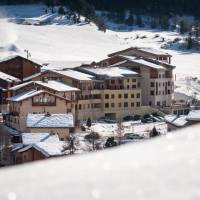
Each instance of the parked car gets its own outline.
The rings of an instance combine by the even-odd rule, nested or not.
[[[144,136],[143,136],[136,134],[132,133],[128,133],[124,135],[126,139],[135,140],[140,140],[145,139]]]
[[[134,121],[134,116],[125,116],[123,119],[123,121],[127,122],[128,121]]]

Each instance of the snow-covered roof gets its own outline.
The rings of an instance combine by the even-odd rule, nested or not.
[[[88,65],[92,63],[92,61],[72,61],[74,60],[70,61],[64,61],[60,60],[62,61],[47,61],[46,64],[43,64],[43,69],[48,70],[58,70],[71,69],[82,66],[83,65]]]
[[[39,162],[32,164],[25,164],[19,167],[3,168],[0,171],[0,178],[3,182],[0,193],[0,199],[6,199],[7,196],[20,198],[20,200],[35,200],[73,199],[90,200],[99,199],[120,200],[126,198],[126,200],[140,199],[143,200],[159,200],[198,199],[200,193],[199,189],[200,179],[199,173],[200,165],[200,159],[199,155],[200,147],[200,136],[199,131],[200,125],[186,129],[182,129],[174,133],[170,133],[165,136],[152,139],[147,142],[134,143],[126,145],[122,147],[100,152],[93,153],[81,156],[76,156],[61,158],[54,160],[48,160]]]
[[[64,142],[60,141],[58,135],[49,133],[23,133],[22,136],[22,140],[23,148],[22,146],[19,150],[17,149],[19,153],[29,150],[30,148],[34,148],[39,151],[44,155],[47,157],[56,156],[60,156],[64,154]]]
[[[32,79],[41,75],[41,72],[37,73],[36,73],[23,79],[23,81],[28,81]]]
[[[186,120],[187,116],[183,116],[171,115],[166,115],[165,117],[165,121],[177,127],[183,127],[187,125],[188,121]]]
[[[190,112],[187,117],[187,120],[190,121],[199,121],[200,123],[200,110],[194,110],[190,111]]]
[[[27,82],[14,86],[8,89],[14,91],[24,87],[34,82],[32,81],[28,81],[30,82]]]
[[[91,75],[84,73],[73,70],[63,70],[55,71],[54,69],[54,72],[58,73],[64,76],[70,77],[77,80],[84,81],[90,81],[94,79],[95,79],[95,77]]]
[[[31,90],[33,91],[29,91],[15,96],[11,97],[7,99],[8,101],[19,102],[32,97],[43,93],[45,91],[41,90],[37,91],[38,90]]]
[[[74,127],[74,121],[72,112],[67,114],[28,114],[27,118],[26,125],[28,128],[67,128]]]
[[[172,56],[167,53],[163,51],[158,50],[158,49],[147,47],[138,47],[134,49],[140,50],[144,52],[159,56],[164,56],[162,55],[168,56]]]
[[[138,73],[131,70],[127,68],[121,67],[106,67],[104,68],[100,67],[96,68],[92,67],[94,68],[82,68],[86,71],[93,74],[97,75],[101,75],[111,77],[122,77],[120,78],[138,75]]]
[[[42,86],[46,87],[59,92],[64,92],[77,91],[81,91],[78,88],[72,87],[66,84],[62,83],[58,81],[50,80],[46,81],[37,81],[33,82],[35,83]]]
[[[3,72],[0,72],[0,79],[4,80],[8,82],[21,82],[20,79],[14,77]]]
[[[134,57],[135,56],[129,56],[119,55],[122,57],[132,62],[142,65],[155,69],[159,69],[166,70],[166,68],[160,65],[155,64],[151,62],[149,62],[143,59]]]
[[[11,60],[20,56],[16,55],[10,55],[12,56],[3,57],[5,58],[0,58],[0,63],[3,62]]]
[[[58,135],[49,133],[22,133],[22,141],[23,145],[28,145],[37,143],[46,141],[51,142],[49,141],[54,142],[59,141],[59,139]]]

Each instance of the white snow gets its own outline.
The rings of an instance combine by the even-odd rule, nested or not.
[[[0,79],[4,80],[8,82],[21,82],[19,79],[5,73],[1,72],[0,73]]]
[[[126,134],[127,133],[132,133],[137,134],[148,137],[151,130],[155,127],[160,133],[165,134],[168,132],[168,128],[166,123],[165,122],[161,122],[153,123],[143,124],[140,122],[135,121],[132,121],[128,122],[123,122],[122,125],[122,135]],[[101,123],[97,122],[92,124],[91,130],[95,132],[98,132],[100,136],[104,137],[117,136],[118,132],[118,124],[116,123],[111,124],[105,123]]]
[[[108,67],[104,68],[83,68],[85,71],[93,73],[97,75],[101,75],[111,77],[120,77],[133,76],[138,75],[138,73],[128,69],[129,68],[117,67]]]
[[[166,122],[167,122],[177,127],[183,127],[187,125],[188,124],[187,117],[188,116],[184,116],[170,115],[166,115],[165,118]]]
[[[69,92],[76,91],[80,91],[80,90],[74,87],[72,87],[66,84],[56,81],[52,80],[47,80],[49,81],[35,81],[36,84],[52,89],[59,92]]]
[[[166,70],[166,68],[165,68],[160,65],[155,64],[142,59],[135,58],[133,55],[133,57],[131,56],[120,56],[127,59],[132,62],[144,65],[147,67],[154,68],[155,69],[159,69]]]
[[[28,145],[41,142],[48,141],[55,142],[59,141],[59,139],[58,135],[53,135],[49,133],[22,133],[22,142],[24,145]]]
[[[200,123],[200,110],[194,110],[190,111],[190,112],[187,117],[187,120],[192,121],[199,121]]]
[[[59,139],[58,135],[53,135],[49,133],[23,133],[22,136],[22,142],[23,146],[19,149],[14,148],[19,151],[17,152],[23,152],[29,150],[30,148],[34,148],[39,151],[47,157],[54,156],[59,156],[64,155],[64,147],[65,143],[61,141],[59,141]]]
[[[41,90],[37,91],[38,90],[31,90],[33,91],[26,92],[12,97],[8,98],[8,102],[9,101],[19,102],[32,97],[43,93],[45,91]]]
[[[44,114],[29,114],[28,113],[27,120],[26,124],[28,128],[69,128],[74,127],[74,124],[73,115],[70,113],[66,114],[52,114],[48,115]]]
[[[61,158],[23,165],[18,167],[1,169],[0,174],[0,178],[3,182],[0,193],[0,199],[8,199],[9,194],[14,194],[16,199],[25,200],[41,200],[46,199],[50,200],[61,199],[73,199],[92,200],[96,199],[115,200],[120,200],[126,198],[126,200],[140,199],[145,200],[175,200],[179,199],[186,200],[190,199],[192,200],[200,198],[199,186],[200,182],[199,172],[200,164],[199,145],[200,141],[199,126],[183,130],[161,137],[144,142],[139,143],[129,144],[120,148],[116,148],[112,150],[78,156]]]
[[[70,77],[77,80],[84,81],[90,81],[94,79],[95,79],[95,77],[91,75],[84,73],[72,70],[64,70],[60,71],[62,70],[57,71],[53,70],[51,71],[55,71],[55,72],[60,74],[64,76]]]

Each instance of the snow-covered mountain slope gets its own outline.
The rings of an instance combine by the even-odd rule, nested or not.
[[[200,192],[199,188],[200,180],[199,172],[200,164],[200,141],[199,126],[197,126],[161,137],[140,143],[132,144],[111,150],[82,156],[76,156],[69,158],[56,159],[25,165],[19,167],[4,169],[0,170],[0,178],[4,184],[1,185],[0,196],[0,200],[36,200],[41,200],[45,199],[52,200],[74,199],[89,200],[101,199],[108,200],[120,200],[124,199],[129,200],[137,199],[146,200],[176,200],[180,199],[185,200],[195,200],[200,198]]]

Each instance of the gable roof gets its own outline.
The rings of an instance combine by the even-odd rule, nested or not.
[[[53,135],[49,133],[22,133],[22,141],[23,145],[28,145],[32,144],[46,141],[50,142],[54,142],[59,141],[59,139],[58,135]]]
[[[59,74],[63,76],[69,77],[76,80],[83,81],[90,81],[95,79],[95,77],[91,75],[81,72],[73,70],[61,70],[55,71],[57,70],[50,70],[53,72]]]
[[[81,91],[78,88],[72,87],[68,85],[61,82],[52,80],[47,80],[49,81],[35,81],[33,82],[41,86],[51,89],[55,91],[62,92],[72,92]]]
[[[127,68],[123,67],[113,67],[107,66],[109,67],[97,67],[83,68],[81,69],[89,73],[96,75],[104,76],[113,78],[116,77],[124,78],[125,77],[131,77],[137,75],[138,75],[138,73]]]
[[[70,102],[70,100],[55,94],[48,92],[44,90],[33,90],[31,91],[25,92],[12,97],[10,97],[7,99],[8,101],[17,102],[23,101],[27,99],[34,97],[32,96],[37,96],[43,93],[45,93],[59,98],[66,101]]]
[[[4,81],[12,83],[10,82],[21,82],[21,80],[17,78],[3,72],[0,72],[0,79],[4,80]]]
[[[0,59],[0,63],[6,62],[14,59],[19,58],[26,60],[36,65],[36,66],[41,68],[43,66],[39,64],[32,60],[26,58],[20,55],[15,55],[6,57]]]
[[[137,58],[133,56],[127,56],[119,55],[124,58],[128,61],[138,64],[143,65],[143,66],[155,69],[167,70],[166,68],[158,64],[153,63],[145,60],[141,58]]]
[[[22,143],[20,147],[15,149],[20,153],[24,152],[32,148],[33,148],[40,152],[46,157],[57,156],[65,155],[64,148],[65,143],[59,140],[58,134],[57,136],[55,133],[55,135],[48,133],[23,133],[22,136]]]
[[[165,121],[168,122],[168,123],[173,125],[177,127],[185,127],[188,123],[187,119],[186,121],[186,116],[182,115],[184,116],[170,115],[166,115],[165,117]]]
[[[200,110],[194,110],[190,111],[190,112],[187,117],[187,120],[190,121],[196,121],[200,122]]]
[[[32,114],[28,114],[26,124],[27,128],[70,128],[74,127],[74,121],[72,112],[67,114]]]
[[[78,88],[72,87],[68,85],[58,81],[53,80],[50,80],[46,81],[32,81],[18,85],[10,88],[9,90],[13,90],[14,91],[24,87],[28,85],[35,84],[33,85],[38,85],[42,87],[46,88],[59,92],[76,92],[81,91]]]
[[[162,51],[155,49],[147,47],[129,47],[131,48],[124,49],[120,51],[118,51],[108,55],[108,57],[113,57],[113,56],[122,54],[133,50],[146,53],[151,55],[158,56],[167,56],[172,57],[171,55]]]

